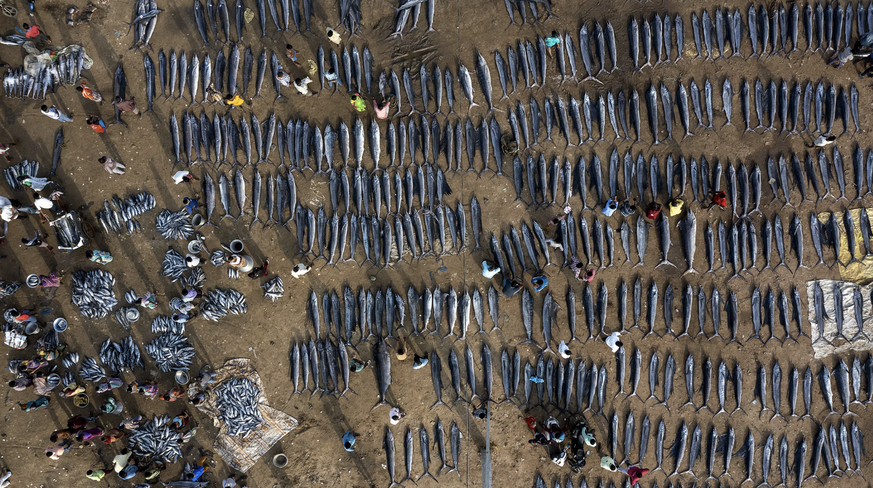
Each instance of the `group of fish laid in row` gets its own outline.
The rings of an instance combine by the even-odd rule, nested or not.
[[[224,433],[232,437],[243,436],[253,429],[265,422],[259,407],[263,401],[263,394],[251,380],[243,377],[226,380],[214,388],[214,404],[219,413],[218,418],[222,425]]]
[[[184,209],[174,212],[172,212],[166,209],[162,210],[157,216],[155,225],[157,230],[165,239],[172,240],[186,240],[192,236],[194,232],[194,228],[191,222],[191,215]]]
[[[185,336],[176,333],[168,332],[160,335],[144,346],[147,354],[154,360],[155,366],[163,372],[174,371],[184,371],[188,370],[193,360],[195,353],[194,347],[190,344]]]
[[[771,472],[777,448],[776,440],[773,433],[760,432],[767,437],[763,444],[756,444],[754,433],[749,429],[737,452],[733,452],[737,441],[734,426],[728,426],[727,431],[720,434],[716,426],[712,426],[705,449],[702,426],[698,423],[692,430],[683,420],[667,455],[673,458],[673,472],[663,466],[666,428],[662,418],[656,429],[654,447],[655,464],[652,472],[662,471],[669,479],[691,474],[692,479],[705,474],[709,478],[719,480],[729,473],[734,456],[742,457],[745,477],[741,483],[762,481],[759,486],[770,486]],[[788,486],[789,479],[793,477],[797,488],[812,478],[823,485],[832,478],[861,474],[862,462],[865,452],[863,435],[856,422],[852,420],[851,427],[842,422],[828,425],[818,424],[811,448],[806,436],[801,436],[792,449],[786,436],[782,435],[778,445],[778,464],[780,485]],[[622,434],[619,416],[614,413],[609,430],[612,457],[617,460],[622,458],[630,464],[630,454],[637,443],[636,424],[633,412],[628,412]],[[638,464],[642,464],[649,447],[652,422],[647,414],[642,423],[638,451]],[[755,477],[755,463],[758,448],[761,448],[761,478]],[[534,488],[548,488],[538,472],[534,484]],[[704,469],[695,471],[695,464],[706,457]],[[719,473],[715,468],[716,458],[721,458],[723,470]],[[819,477],[822,460],[828,476]],[[579,488],[588,488],[588,481],[582,477]],[[604,486],[604,481],[591,480],[592,486]],[[565,488],[575,488],[572,480],[567,478]],[[681,470],[687,452],[687,469]],[[554,488],[561,488],[560,479],[556,479]]]
[[[156,204],[154,196],[147,192],[142,192],[130,196],[122,201],[117,195],[113,195],[111,208],[109,200],[104,200],[104,204],[103,209],[95,212],[95,217],[107,234],[117,234],[124,230],[131,234],[135,231],[142,231],[142,227],[136,218],[141,215],[154,209]]]
[[[160,460],[165,464],[175,463],[177,459],[183,456],[181,447],[183,440],[179,432],[175,429],[174,424],[169,416],[164,415],[142,423],[128,436],[128,446],[133,454],[142,459],[151,460]]]
[[[532,23],[540,22],[540,16],[543,15],[543,22],[555,16],[551,10],[551,0],[504,0],[506,8],[510,18],[511,24],[515,24],[515,20],[514,11],[517,11],[520,16],[520,25],[527,23],[527,13],[526,8],[530,8],[531,20]],[[544,12],[538,12],[538,5],[542,5]]]
[[[231,22],[233,22],[236,34],[236,42],[242,42],[243,32],[248,22],[245,17],[247,7],[244,0],[237,0],[233,6],[229,6],[229,0],[206,0],[206,10],[200,0],[194,0],[193,5],[194,20],[205,46],[209,46],[209,32],[211,31],[213,44],[234,42],[231,38],[232,33]],[[305,31],[309,31],[313,12],[313,0],[256,0],[256,8],[261,37],[267,36],[267,9],[278,32],[290,30],[292,22],[297,32],[301,32],[301,21],[305,23]],[[219,29],[224,41],[219,39]],[[233,8],[233,18],[229,15]]]
[[[71,300],[78,308],[81,314],[87,318],[94,320],[106,317],[118,303],[113,288],[115,284],[115,279],[109,272],[98,269],[87,270],[80,270],[73,273],[72,282]]]
[[[233,289],[224,289],[216,288],[206,292],[203,300],[200,305],[200,314],[204,319],[212,321],[217,321],[230,313],[235,315],[239,315],[247,313],[247,308],[245,296],[241,293]]]
[[[424,478],[429,477],[436,482],[436,478],[429,472],[431,459],[430,450],[431,446],[427,429],[423,424],[419,428],[419,445],[421,452],[421,457],[423,473],[415,480],[412,473],[414,460],[415,441],[412,429],[407,426],[403,440],[404,452],[404,463],[406,474],[404,478],[395,483],[396,469],[395,462],[396,448],[393,433],[390,428],[386,428],[385,438],[383,443],[383,447],[386,453],[386,464],[391,485],[401,486],[404,481],[411,481],[416,484]],[[453,419],[450,431],[449,446],[453,466],[447,465],[446,438],[442,422],[437,417],[434,427],[434,443],[437,448],[441,465],[437,472],[439,476],[444,470],[448,473],[455,472],[461,480],[459,460],[462,448],[461,440],[464,436]]]
[[[18,181],[18,177],[24,175],[31,177],[37,177],[39,170],[39,162],[34,160],[23,160],[16,164],[9,166],[3,170],[5,180],[13,192],[18,192],[23,190],[24,186]]]
[[[762,184],[762,165],[738,163],[734,165],[716,160],[711,164],[704,155],[699,162],[695,157],[652,155],[647,163],[641,152],[635,158],[626,150],[622,158],[616,148],[608,155],[605,179],[600,157],[595,151],[587,162],[582,155],[574,165],[566,157],[562,166],[555,155],[549,165],[544,154],[529,154],[525,163],[518,157],[513,162],[513,178],[517,201],[529,202],[523,195],[528,193],[530,205],[569,204],[572,196],[578,196],[584,209],[606,206],[607,200],[668,201],[676,197],[686,197],[689,180],[691,185],[691,202],[707,202],[714,192],[724,191],[735,217],[745,217],[761,212]],[[766,162],[768,181],[773,197],[770,203],[781,201],[786,206],[792,206],[791,193],[796,190],[801,196],[800,204],[807,202],[818,203],[829,197],[838,200],[850,200],[846,191],[847,181],[855,186],[853,202],[873,192],[873,149],[866,152],[856,145],[852,155],[852,173],[847,172],[840,148],[834,147],[830,158],[825,151],[768,155]],[[835,197],[831,187],[832,176],[836,181],[841,196]],[[588,194],[593,187],[596,198],[594,204],[590,204]],[[808,182],[816,193],[814,201],[807,193]],[[563,203],[560,199],[559,189],[563,194]]]
[[[868,34],[873,23],[873,14],[861,3],[857,2],[857,14],[852,4],[815,3],[809,2],[804,5],[797,4],[764,6],[749,5],[745,21],[739,8],[730,9],[717,7],[711,14],[706,10],[691,13],[690,22],[697,57],[713,60],[738,56],[742,58],[778,55],[788,56],[799,49],[799,39],[802,26],[805,51],[837,51],[853,47],[852,36]],[[662,53],[665,62],[670,62],[674,45],[678,54],[673,61],[679,61],[685,51],[685,23],[679,14],[665,15],[639,19],[631,18],[628,28],[630,55],[636,70],[662,63]],[[748,56],[742,52],[745,37],[751,46]],[[641,66],[639,62],[640,48],[645,61]],[[675,31],[676,43],[672,43]],[[730,55],[726,46],[730,44]]]
[[[291,380],[294,387],[293,394],[309,391],[313,394],[319,392],[342,397],[348,392],[357,393],[350,387],[349,358],[346,344],[340,339],[335,343],[330,340],[321,340],[311,338],[307,341],[295,342],[290,353]],[[344,388],[340,387],[340,374]],[[312,377],[312,386],[310,386],[310,377]]]
[[[139,348],[130,335],[121,343],[116,343],[107,338],[100,347],[99,356],[100,360],[109,370],[115,374],[119,374],[126,370],[130,371],[137,367],[144,368]]]
[[[413,21],[410,31],[417,29],[420,15],[423,8],[426,9],[427,25],[427,32],[434,32],[433,24],[435,13],[436,0],[399,0],[399,6],[397,10],[395,26],[391,37],[397,37],[402,35],[411,17]]]
[[[4,90],[6,97],[15,98],[46,99],[46,93],[53,93],[58,86],[76,84],[81,77],[81,72],[84,68],[85,54],[82,48],[73,53],[60,54],[49,64],[40,68],[36,75],[29,74],[24,67],[14,68],[8,68],[3,77]]]
[[[202,102],[207,101],[208,91],[211,87],[219,92],[236,93],[242,88],[242,93],[247,94],[251,79],[254,60],[250,46],[246,48],[242,66],[240,66],[240,45],[234,43],[227,58],[222,48],[218,51],[214,67],[209,53],[204,54],[202,64],[196,52],[189,59],[183,50],[178,54],[172,49],[168,58],[162,48],[158,54],[158,72],[149,53],[143,55],[146,84],[146,96],[150,111],[160,88],[160,95],[168,99],[182,99],[187,101],[184,94],[187,88],[191,103],[198,103],[197,97],[202,86]],[[262,49],[257,61],[257,68],[255,82],[255,97],[260,97],[267,66],[267,50]],[[270,59],[271,77],[277,98],[281,97],[279,80],[275,77],[282,69],[277,55],[273,52]],[[237,84],[240,68],[242,68],[242,85]]]
[[[352,36],[359,33],[363,16],[361,9],[361,0],[343,0],[339,2],[339,12],[340,22]]]
[[[408,335],[435,334],[439,336],[443,324],[447,326],[445,337],[457,337],[464,341],[471,324],[471,316],[476,322],[479,333],[487,333],[484,328],[484,298],[478,287],[457,291],[453,288],[443,292],[439,287],[427,288],[420,292],[410,285],[405,296],[389,287],[384,290],[373,290],[361,288],[356,295],[352,289],[346,286],[339,296],[337,290],[325,291],[320,301],[315,291],[311,292],[308,302],[308,311],[315,338],[322,337],[322,323],[326,329],[324,336],[334,336],[351,345],[357,328],[358,344],[375,336],[378,340],[394,337],[395,330],[410,324],[412,328]],[[499,329],[499,293],[492,285],[487,292],[487,297],[492,330]],[[429,329],[433,318],[433,330]],[[407,322],[407,307],[409,318]]]
[[[149,42],[154,33],[157,23],[157,16],[163,11],[158,9],[156,0],[136,0],[134,7],[134,18],[130,25],[134,32],[134,43],[130,48],[150,48]]]

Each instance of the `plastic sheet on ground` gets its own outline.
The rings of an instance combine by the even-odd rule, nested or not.
[[[873,285],[860,286],[863,306],[861,331],[859,331],[855,318],[853,300],[854,288],[859,286],[854,283],[834,280],[807,281],[808,317],[810,325],[810,335],[815,358],[820,358],[853,350],[861,351],[873,348],[873,343],[870,339],[873,335],[873,307],[869,298],[873,289]],[[843,321],[842,332],[844,337],[838,337],[837,330],[834,297],[834,286],[839,286],[842,293],[843,309]],[[822,326],[816,320],[814,297],[814,289],[816,282],[821,286],[824,298],[823,302],[825,315]]]
[[[64,55],[78,55],[79,51],[84,51],[83,47],[75,44],[62,47],[56,47],[42,51],[37,48],[31,40],[22,44],[22,48],[28,53],[24,58],[23,63],[24,68],[27,73],[32,76],[37,76],[42,69],[51,66],[53,57]],[[83,69],[90,69],[93,64],[93,60],[85,53],[83,57]]]
[[[213,447],[227,464],[234,469],[245,472],[255,465],[259,459],[287,434],[298,426],[298,420],[268,405],[260,377],[248,358],[229,359],[216,373],[215,382],[207,386],[206,399],[197,409],[213,418],[214,423],[220,430]],[[263,400],[259,407],[264,422],[243,436],[234,437],[228,436],[226,427],[218,419],[220,415],[215,403],[214,389],[227,380],[236,378],[247,378],[260,390]],[[188,388],[189,396],[199,392],[199,384],[193,381]]]

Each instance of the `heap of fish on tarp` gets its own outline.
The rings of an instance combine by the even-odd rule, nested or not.
[[[185,209],[175,212],[164,209],[159,214],[156,219],[156,228],[162,235],[166,239],[188,239],[194,232],[194,228],[191,222],[191,217]]]
[[[194,347],[190,344],[184,335],[168,332],[160,335],[145,346],[147,354],[155,361],[155,365],[163,372],[173,371],[188,370],[195,355]]]
[[[422,8],[426,8],[426,14],[428,27],[427,32],[434,32],[433,25],[436,0],[400,0],[396,18],[395,27],[391,37],[401,36],[411,16],[413,19],[413,24],[410,30],[415,30],[418,26],[419,19]]]
[[[86,381],[97,382],[106,376],[106,373],[103,367],[98,364],[95,358],[89,356],[85,358],[79,371],[80,376]]]
[[[136,219],[140,215],[154,209],[156,204],[154,196],[147,192],[141,192],[141,193],[129,196],[126,200],[121,200],[117,195],[113,195],[112,200],[112,207],[108,200],[104,200],[104,206],[103,210],[96,212],[95,216],[107,233],[113,232],[118,233],[125,229],[130,234],[137,230],[141,231],[142,227]]]
[[[155,417],[150,421],[146,421],[130,434],[128,440],[128,446],[132,453],[138,457],[147,460],[160,459],[166,464],[175,463],[178,458],[182,456],[181,446],[182,442],[182,436],[174,427],[170,417],[165,415],[160,417]]]
[[[262,424],[264,420],[258,407],[262,399],[262,394],[252,382],[245,378],[235,378],[226,381],[214,389],[215,399],[215,405],[219,412],[218,420],[223,423],[228,436],[242,436]]]
[[[152,333],[159,334],[169,333],[182,335],[185,331],[185,322],[176,322],[170,316],[160,315],[153,320],[151,328]]]
[[[25,175],[32,177],[38,176],[39,164],[37,161],[32,161],[24,160],[17,164],[4,169],[4,176],[9,187],[15,192],[21,191],[23,187],[18,181],[18,176]]]
[[[138,347],[130,335],[121,343],[116,343],[108,339],[101,345],[99,356],[102,363],[113,373],[118,374],[126,370],[131,370],[136,367],[144,367]]]
[[[136,0],[134,10],[134,19],[129,25],[134,31],[135,39],[131,49],[145,47],[150,47],[149,42],[155,30],[157,21],[157,15],[163,11],[157,8],[157,2],[154,0]]]
[[[224,290],[217,288],[207,292],[200,306],[200,312],[202,317],[208,320],[217,321],[230,313],[237,315],[246,313],[247,311],[245,296],[241,293],[233,289],[228,289]]]
[[[277,276],[272,279],[262,284],[262,289],[263,287],[265,293],[265,297],[269,297],[274,302],[284,296],[284,285],[281,277]]]
[[[0,297],[6,297],[11,296],[21,287],[21,283],[14,282],[0,281]]]
[[[72,275],[72,302],[78,307],[81,314],[87,318],[94,319],[100,319],[106,317],[118,303],[113,288],[115,281],[114,277],[107,271],[97,269],[88,271],[80,270]]]

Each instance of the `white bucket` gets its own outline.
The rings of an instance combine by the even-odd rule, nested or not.
[[[229,247],[232,253],[236,254],[240,254],[244,249],[244,245],[242,241],[238,239],[234,239],[236,240],[231,241]]]

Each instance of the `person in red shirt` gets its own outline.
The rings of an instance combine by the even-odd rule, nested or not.
[[[646,217],[651,220],[655,220],[659,216],[661,212],[661,205],[655,202],[651,202],[646,212]]]
[[[40,30],[39,26],[35,25],[31,26],[25,23],[23,27],[25,31],[25,37],[29,39],[33,39],[37,38],[40,34]]]
[[[105,133],[105,125],[101,118],[98,116],[91,115],[86,118],[86,124],[96,132],[99,133]]]
[[[102,95],[97,91],[87,86],[83,79],[80,86],[75,89],[84,96],[83,97],[99,103],[102,105],[103,99]]]
[[[630,482],[631,486],[635,486],[643,476],[649,472],[649,469],[641,468],[633,466],[626,469],[624,468],[617,468],[617,470],[625,474],[630,478]]]

